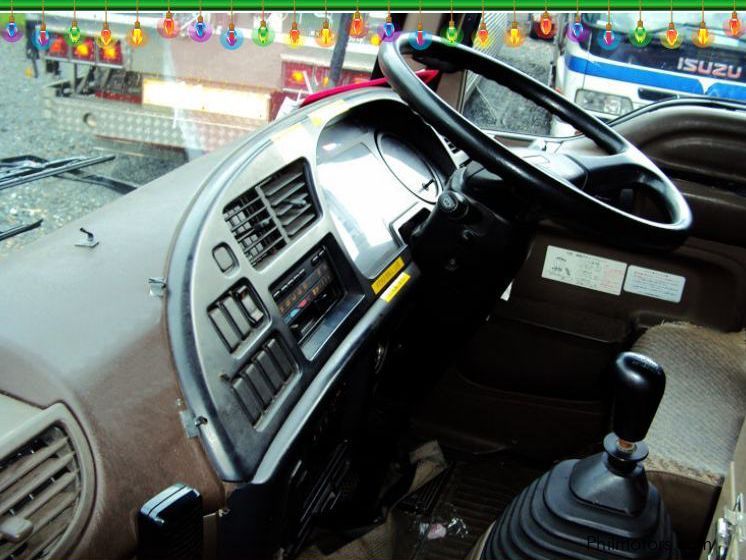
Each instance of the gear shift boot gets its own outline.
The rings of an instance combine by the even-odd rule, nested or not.
[[[657,559],[680,558],[669,517],[655,487],[648,482],[642,462],[648,455],[647,447],[642,440],[650,427],[665,387],[665,376],[661,367],[645,356],[628,352],[620,355],[616,361],[614,382],[615,400],[612,422],[613,431],[604,440],[605,451],[582,460],[565,460],[534,482],[515,499],[495,526],[484,549],[483,558],[493,560],[507,560],[528,558]]]

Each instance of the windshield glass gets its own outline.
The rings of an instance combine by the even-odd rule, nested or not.
[[[204,36],[194,34],[200,13],[175,13],[171,22],[164,25],[164,14],[139,14],[143,42],[135,48],[129,38],[137,16],[133,13],[77,12],[79,35],[74,43],[70,38],[72,12],[46,12],[47,47],[39,47],[40,14],[14,13],[18,40],[0,41],[0,69],[8,84],[0,94],[3,108],[3,140],[0,144],[0,258],[58,227],[101,206],[187,162],[261,128],[299,105],[306,96],[336,86],[369,80],[376,59],[379,27],[385,23],[386,13],[362,13],[360,26],[352,28],[352,13],[296,13],[295,32],[291,13],[236,13],[232,19],[233,42],[229,41],[231,14],[203,12]],[[105,19],[112,35],[109,44],[102,44],[100,38]],[[39,227],[14,236],[14,228],[30,227],[40,221]],[[329,37],[321,35],[326,20],[329,28]],[[6,31],[8,15],[0,23]]]
[[[641,15],[637,12],[611,12],[613,34],[607,44],[606,26],[608,18],[606,13],[582,13],[580,32],[576,30],[574,13],[552,14],[550,24],[542,28],[542,13],[516,14],[515,20],[520,32],[519,46],[513,48],[504,41],[494,47],[494,56],[520,69],[554,89],[600,119],[609,122],[643,107],[676,99],[707,98],[738,104],[746,103],[746,34],[736,38],[729,35],[731,12],[705,12],[707,44],[699,44],[702,12],[673,12],[676,31],[674,43],[668,44],[667,36],[671,15],[667,12],[643,12],[642,17],[645,31],[640,44],[633,44],[634,32]],[[466,102],[463,110],[472,121],[494,130],[552,136],[567,136],[577,133],[573,127],[550,115],[543,109],[502,87],[471,73],[466,85]],[[508,25],[514,14],[486,13],[486,20],[502,18]]]

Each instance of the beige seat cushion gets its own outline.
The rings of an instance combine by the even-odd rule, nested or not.
[[[717,487],[721,485],[733,453],[746,410],[746,332],[724,333],[684,323],[667,323],[649,329],[634,346],[632,350],[647,355],[661,364],[666,372],[667,381],[664,396],[646,440],[650,448],[650,456],[646,463],[647,471],[668,473]]]

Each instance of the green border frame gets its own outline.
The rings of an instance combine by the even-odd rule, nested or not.
[[[330,12],[353,11],[357,0],[327,0],[326,7]],[[549,12],[566,11],[575,12],[576,0],[548,0]],[[390,0],[391,11],[416,11],[420,8],[418,0]],[[441,12],[450,10],[451,0],[422,0],[423,10]],[[454,11],[478,11],[482,9],[481,0],[453,0]],[[512,0],[485,0],[485,10],[490,11],[510,11],[514,8]],[[13,6],[16,11],[40,11],[42,0],[13,0]],[[541,0],[516,0],[516,8],[521,11],[543,11],[545,3]],[[360,11],[386,11],[387,0],[359,0]],[[643,11],[668,11],[671,5],[670,0],[643,0]],[[172,11],[191,11],[199,9],[199,0],[175,0],[170,3]],[[292,0],[265,0],[265,10],[270,11],[292,11]],[[732,11],[734,2],[725,0],[705,0],[705,9],[712,11]],[[203,0],[202,9],[206,11],[227,11],[230,7],[230,0]],[[167,0],[139,0],[140,11],[165,11]],[[108,8],[112,11],[135,11],[135,0],[108,0]],[[297,10],[324,11],[324,0],[296,0]],[[234,0],[234,9],[242,11],[259,11],[262,0]],[[605,11],[607,6],[606,0],[580,0],[581,11]],[[638,0],[612,0],[613,11],[637,11],[639,6]],[[104,10],[104,0],[76,0],[77,10]],[[679,11],[700,10],[703,4],[697,0],[676,0],[674,9]],[[72,10],[72,0],[44,0],[46,10]],[[0,0],[0,11],[8,11],[10,6],[9,0]]]

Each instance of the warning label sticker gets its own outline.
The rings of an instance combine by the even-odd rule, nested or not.
[[[543,278],[549,279],[614,295],[620,295],[625,276],[627,265],[622,262],[555,246],[549,245],[547,250],[542,273]]]
[[[628,270],[626,279],[624,283],[624,291],[675,303],[679,303],[682,297],[684,288],[686,281],[685,277],[652,269],[631,265]]]

